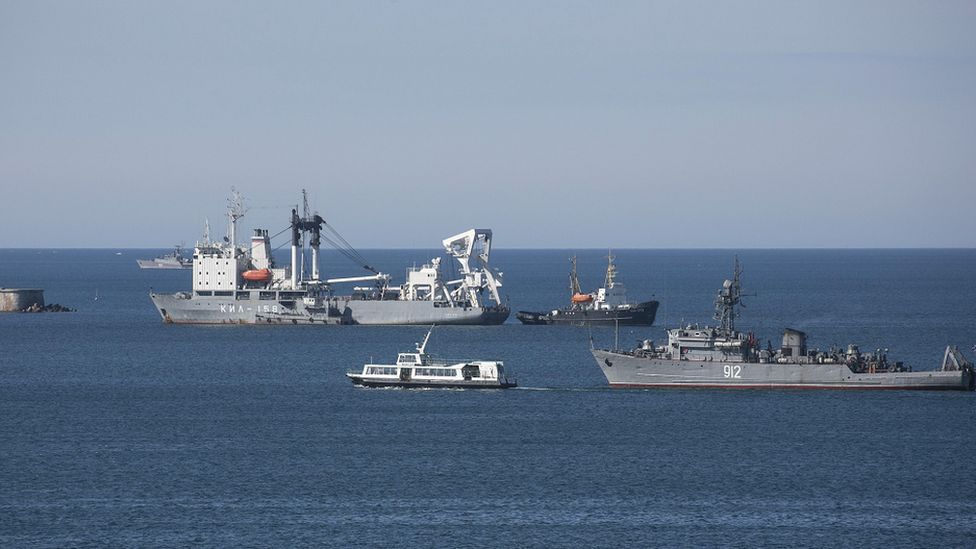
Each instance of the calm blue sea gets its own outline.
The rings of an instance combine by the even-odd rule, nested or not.
[[[670,390],[610,390],[588,353],[590,332],[585,328],[520,326],[513,318],[501,327],[438,327],[429,346],[437,354],[501,359],[516,372],[522,387],[506,391],[371,390],[352,387],[342,374],[369,360],[389,359],[423,337],[425,327],[175,326],[161,324],[147,292],[189,289],[189,271],[140,271],[134,261],[166,250],[7,250],[0,250],[0,286],[43,287],[47,300],[79,309],[71,314],[0,315],[0,547],[222,546],[285,547],[315,546],[488,547],[703,545],[852,546],[975,546],[976,395],[972,393]],[[711,321],[713,297],[739,254],[747,296],[739,325],[777,343],[785,326],[807,331],[812,347],[859,343],[863,349],[888,348],[890,356],[924,370],[938,367],[946,344],[958,344],[972,360],[976,334],[976,250],[615,250],[621,280],[636,300],[655,296],[662,304],[654,328],[620,328],[621,345],[649,337],[660,341],[667,324]],[[547,310],[566,302],[570,250],[498,250],[491,259],[505,274],[504,292],[514,309]],[[402,282],[404,268],[436,255],[432,250],[369,250],[364,255]],[[579,250],[580,277],[586,289],[601,285],[605,250]],[[336,276],[360,273],[328,252],[322,270]],[[612,345],[613,329],[593,330],[597,345]]]

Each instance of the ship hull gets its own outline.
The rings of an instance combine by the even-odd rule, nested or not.
[[[564,324],[581,325],[601,324],[612,325],[638,325],[649,326],[654,323],[659,303],[652,300],[624,309],[601,310],[567,309],[560,310],[557,314],[520,311],[515,315],[522,324],[532,325]]]
[[[137,263],[140,269],[192,269],[192,263],[188,262],[184,263],[180,263],[176,261],[166,260],[152,260],[136,259]]]
[[[886,390],[906,389],[929,390],[973,390],[974,380],[972,370],[865,373],[854,373],[845,364],[767,364],[713,361],[709,362],[647,358],[601,350],[593,350],[592,355],[612,388],[699,388],[786,389],[863,389]]]
[[[378,388],[388,388],[392,387],[405,388],[460,388],[483,389],[503,389],[517,387],[517,382],[495,381],[448,381],[442,382],[426,381],[377,380],[351,375],[349,377],[353,384],[361,387]]]
[[[178,324],[327,324],[398,325],[501,325],[508,317],[510,312],[507,307],[474,308],[470,307],[443,307],[429,301],[363,300],[348,298],[330,298],[317,307],[305,306],[302,301],[257,300],[239,300],[232,296],[224,297],[188,297],[184,294],[151,294],[151,298],[164,322]]]

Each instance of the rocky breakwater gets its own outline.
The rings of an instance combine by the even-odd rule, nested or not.
[[[75,309],[57,304],[50,304],[43,306],[41,306],[34,304],[24,309],[20,310],[20,312],[32,313],[33,312],[75,312]]]

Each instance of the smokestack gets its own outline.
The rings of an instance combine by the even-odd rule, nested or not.
[[[300,243],[300,231],[298,214],[296,209],[292,209],[292,221],[291,225],[292,229],[291,267],[292,289],[298,289],[298,250]]]
[[[319,259],[320,237],[321,225],[324,221],[319,215],[315,215],[312,220],[311,231],[312,229],[312,236],[310,242],[312,257],[312,272],[311,279],[318,281],[319,279]]]

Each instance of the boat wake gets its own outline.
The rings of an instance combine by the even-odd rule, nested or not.
[[[608,386],[582,387],[533,387],[519,386],[512,389],[516,390],[537,391],[573,392],[597,392],[606,391],[610,389]]]

